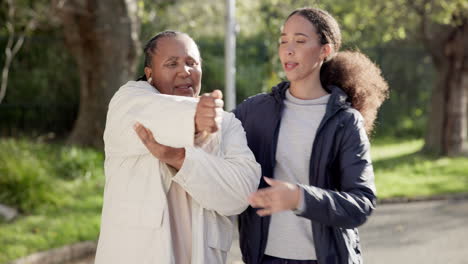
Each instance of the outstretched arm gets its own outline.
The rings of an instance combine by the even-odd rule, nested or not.
[[[140,155],[148,153],[148,149],[143,145],[133,129],[133,127],[137,122],[142,124],[152,132],[155,139],[162,144],[174,147],[194,146],[194,135],[197,129],[210,132],[216,131],[217,127],[215,119],[218,114],[216,109],[222,107],[222,101],[216,98],[206,99],[202,98],[200,99],[160,94],[152,86],[145,82],[130,82],[121,88],[115,95],[111,101],[107,117],[106,128],[104,135],[104,139],[106,144],[106,152],[117,155],[124,156]]]

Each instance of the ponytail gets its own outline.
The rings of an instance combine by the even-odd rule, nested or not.
[[[330,60],[324,63],[321,68],[320,75],[321,82],[324,88],[330,85],[338,86],[348,95],[351,105],[360,112],[364,119],[365,128],[368,135],[372,132],[377,113],[384,100],[388,97],[388,84],[382,76],[380,68],[376,65],[365,55],[357,51],[346,51],[339,52]]]

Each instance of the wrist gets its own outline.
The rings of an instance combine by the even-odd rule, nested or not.
[[[168,164],[172,167],[176,169],[176,170],[180,170],[184,162],[185,158],[185,148],[182,148],[177,151],[177,155],[175,155],[175,157],[168,162],[166,163]]]

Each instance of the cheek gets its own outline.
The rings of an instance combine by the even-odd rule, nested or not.
[[[176,76],[176,71],[175,71],[171,69],[160,69],[158,73],[160,81],[166,83],[172,83],[174,79]]]
[[[278,49],[278,55],[281,61],[283,60],[283,54],[285,54],[285,51],[283,46],[279,46]]]
[[[156,87],[161,93],[168,94],[172,94],[173,83],[172,79],[173,73],[170,71],[158,69],[158,70],[154,72],[153,77],[153,82]]]
[[[201,81],[202,76],[202,72],[201,69],[199,69],[195,68],[192,72],[193,79],[196,83],[200,83]]]
[[[307,51],[307,56],[308,56],[315,61],[318,60],[320,60],[320,50],[321,52],[320,46],[316,45],[312,45],[314,46],[309,47]]]

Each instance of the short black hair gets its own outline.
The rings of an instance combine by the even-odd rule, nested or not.
[[[189,37],[188,34],[182,32],[170,30],[166,30],[158,33],[148,41],[144,48],[144,54],[145,58],[144,63],[144,67],[150,67],[151,65],[152,58],[156,51],[159,40],[166,37],[175,37],[179,35],[185,35]],[[147,81],[146,75],[143,72],[143,75],[138,78],[137,81]]]

